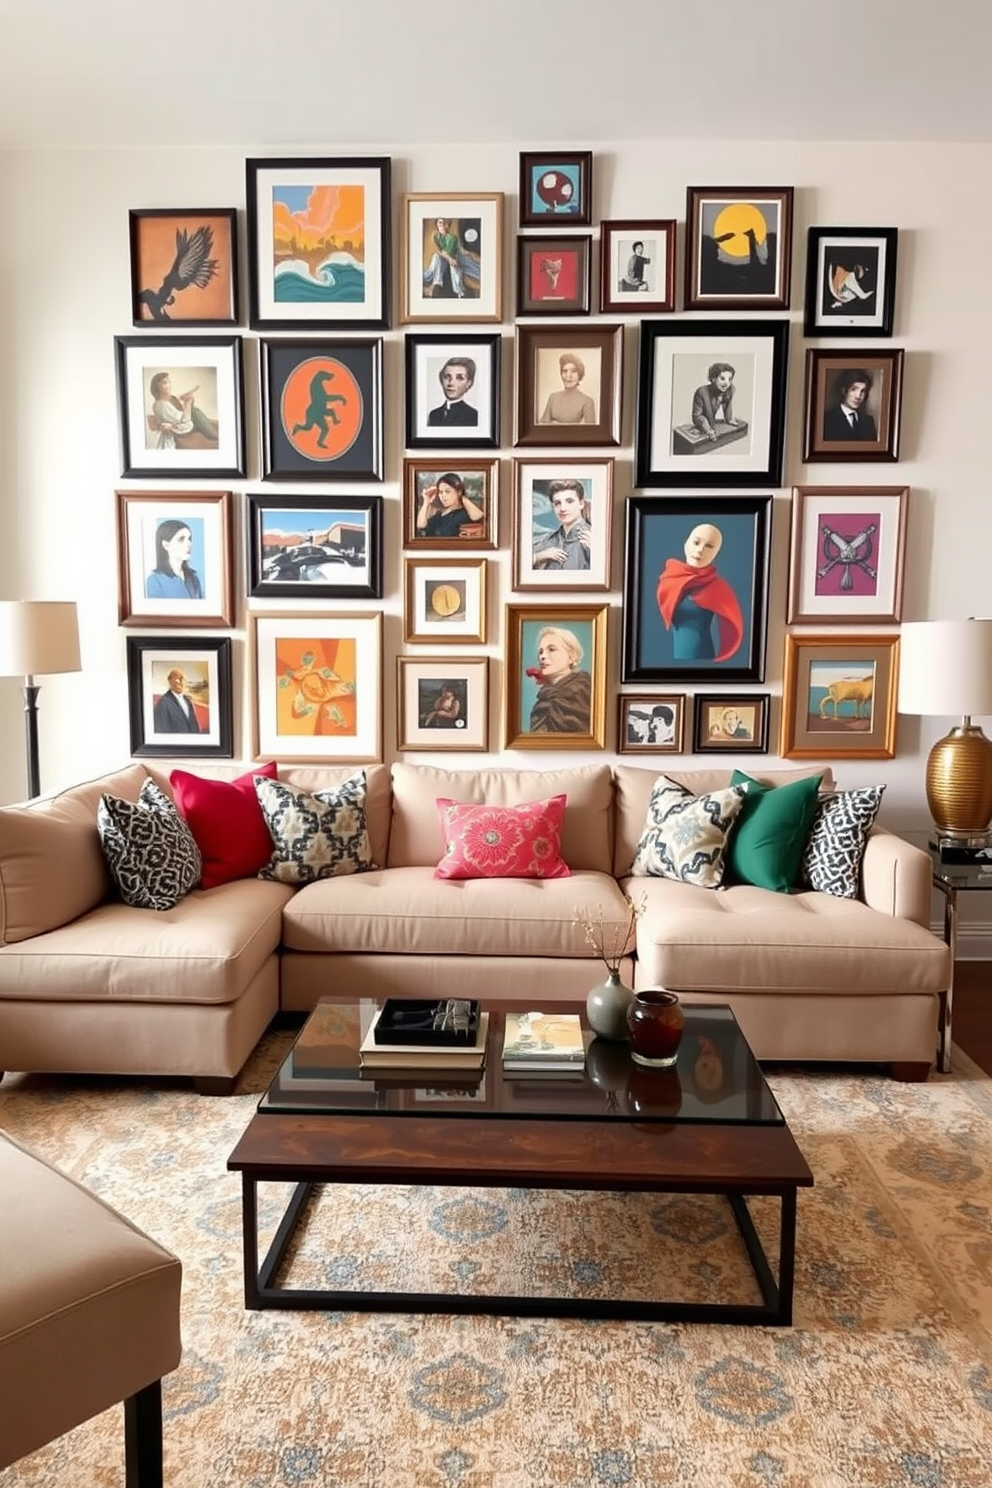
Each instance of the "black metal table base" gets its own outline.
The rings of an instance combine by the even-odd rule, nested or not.
[[[258,1180],[242,1172],[245,1308],[494,1315],[635,1321],[681,1321],[743,1325],[791,1326],[794,1287],[797,1193],[793,1188],[777,1194],[781,1204],[778,1278],[777,1282],[747,1206],[745,1189],[727,1194],[763,1300],[760,1304],[636,1300],[432,1292],[311,1289],[280,1285],[276,1278],[302,1214],[314,1190],[328,1185],[310,1181],[298,1182],[264,1259],[259,1264],[257,1189]]]

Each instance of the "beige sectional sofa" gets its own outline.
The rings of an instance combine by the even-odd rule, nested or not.
[[[127,908],[114,897],[96,831],[96,808],[103,791],[133,801],[149,774],[168,792],[168,770],[137,764],[31,804],[0,810],[0,1070],[187,1075],[203,1090],[226,1090],[277,1010],[306,1011],[328,991],[366,996],[455,994],[535,1000],[583,998],[604,970],[574,919],[579,908],[622,924],[631,884],[648,897],[622,970],[633,986],[664,985],[695,1001],[730,1002],[759,1059],[887,1061],[902,1078],[924,1078],[934,1056],[941,993],[949,981],[949,951],[929,930],[931,880],[928,856],[883,829],[873,828],[864,861],[862,900],[841,900],[816,891],[781,894],[746,886],[711,891],[668,880],[627,877],[658,770],[601,764],[554,770],[451,770],[403,763],[366,766],[368,825],[375,870],[294,888],[253,878],[193,892],[168,912]],[[561,846],[571,877],[539,880],[437,880],[433,872],[443,850],[436,798],[513,805],[561,792],[568,797]],[[311,790],[347,779],[349,768],[282,767],[280,777]],[[696,793],[728,784],[727,769],[677,770],[664,771]],[[754,772],[772,786],[813,771]],[[233,777],[234,766],[199,771]]]

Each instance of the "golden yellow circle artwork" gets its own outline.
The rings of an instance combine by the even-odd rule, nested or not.
[[[763,244],[767,235],[767,227],[764,215],[755,205],[745,202],[731,203],[720,211],[713,226],[712,236],[719,245],[721,252],[730,257],[747,258],[751,252],[750,233],[754,235],[755,247]]]
[[[452,584],[439,584],[434,589],[431,596],[431,607],[440,616],[449,617],[457,613],[461,606],[461,598],[457,589]]]

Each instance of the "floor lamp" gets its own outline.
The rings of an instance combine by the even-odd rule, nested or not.
[[[0,676],[22,676],[24,680],[27,756],[28,794],[32,798],[40,794],[37,701],[40,688],[35,681],[36,676],[80,671],[80,657],[76,604],[72,602],[44,601],[0,601]]]

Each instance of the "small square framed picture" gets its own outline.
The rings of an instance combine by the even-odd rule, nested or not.
[[[898,460],[904,351],[900,349],[845,352],[807,349],[805,375],[803,460],[849,462],[891,461]]]
[[[500,382],[500,334],[456,335],[407,333],[405,340],[406,378],[406,444],[408,448],[494,448],[499,445]]]
[[[193,638],[185,636],[128,636],[126,642],[131,751],[133,756],[233,758],[231,638]]]
[[[520,152],[519,219],[521,226],[548,226],[553,220],[568,225],[591,225],[592,153],[588,151],[553,151],[549,152]]]
[[[528,446],[619,445],[620,433],[623,328],[620,324],[602,325],[590,323],[578,326],[519,326],[517,332],[516,391],[516,445]]]
[[[601,312],[651,314],[675,311],[675,260],[676,224],[673,219],[662,220],[619,220],[603,221],[600,226]]]
[[[117,501],[119,597],[119,623],[123,626],[229,627],[234,625],[231,537],[232,495],[228,492],[143,492],[118,490]]]
[[[232,326],[238,324],[237,234],[235,208],[207,209],[150,209],[129,211],[132,324],[159,323],[166,326]]]
[[[614,463],[612,458],[539,459],[514,461],[512,544],[514,587],[519,590],[601,590],[610,588],[610,565]]]
[[[896,687],[898,672],[899,637],[895,634],[882,636],[854,635],[837,631],[832,634],[787,634],[785,638],[784,677],[779,752],[783,758],[841,759],[894,757],[896,730]]]
[[[802,487],[793,487],[790,574],[787,623],[852,624],[897,623],[901,620],[906,520],[909,487],[888,486]]]
[[[382,593],[382,496],[267,496],[248,494],[246,517],[248,592],[251,597],[311,599],[380,598]]]
[[[694,753],[725,752],[766,753],[768,745],[769,694],[697,694],[695,698],[695,713],[693,747]]]
[[[585,315],[589,313],[591,297],[590,282],[591,236],[586,233],[569,237],[556,237],[540,235],[518,236],[517,316]]]
[[[489,728],[489,657],[419,658],[400,656],[397,660],[397,746],[399,750],[437,751],[442,750],[484,751],[488,748]]]
[[[636,754],[681,753],[683,749],[686,711],[686,698],[684,694],[669,694],[648,696],[620,695],[617,747],[619,753]]]
[[[447,460],[406,458],[404,462],[404,546],[468,549],[494,549],[497,545],[499,460],[495,459],[475,459]]]
[[[503,246],[503,193],[407,193],[403,198],[402,309],[402,322],[499,322],[502,317]]]
[[[804,318],[805,336],[890,337],[893,331],[898,233],[897,228],[812,227],[808,229]]]
[[[686,207],[686,251],[684,308],[688,310],[738,310],[789,309],[794,188],[688,187]]]
[[[409,643],[424,643],[440,641],[455,643],[469,642],[483,644],[486,640],[486,559],[451,561],[426,559],[407,559],[405,565],[404,640]]]

